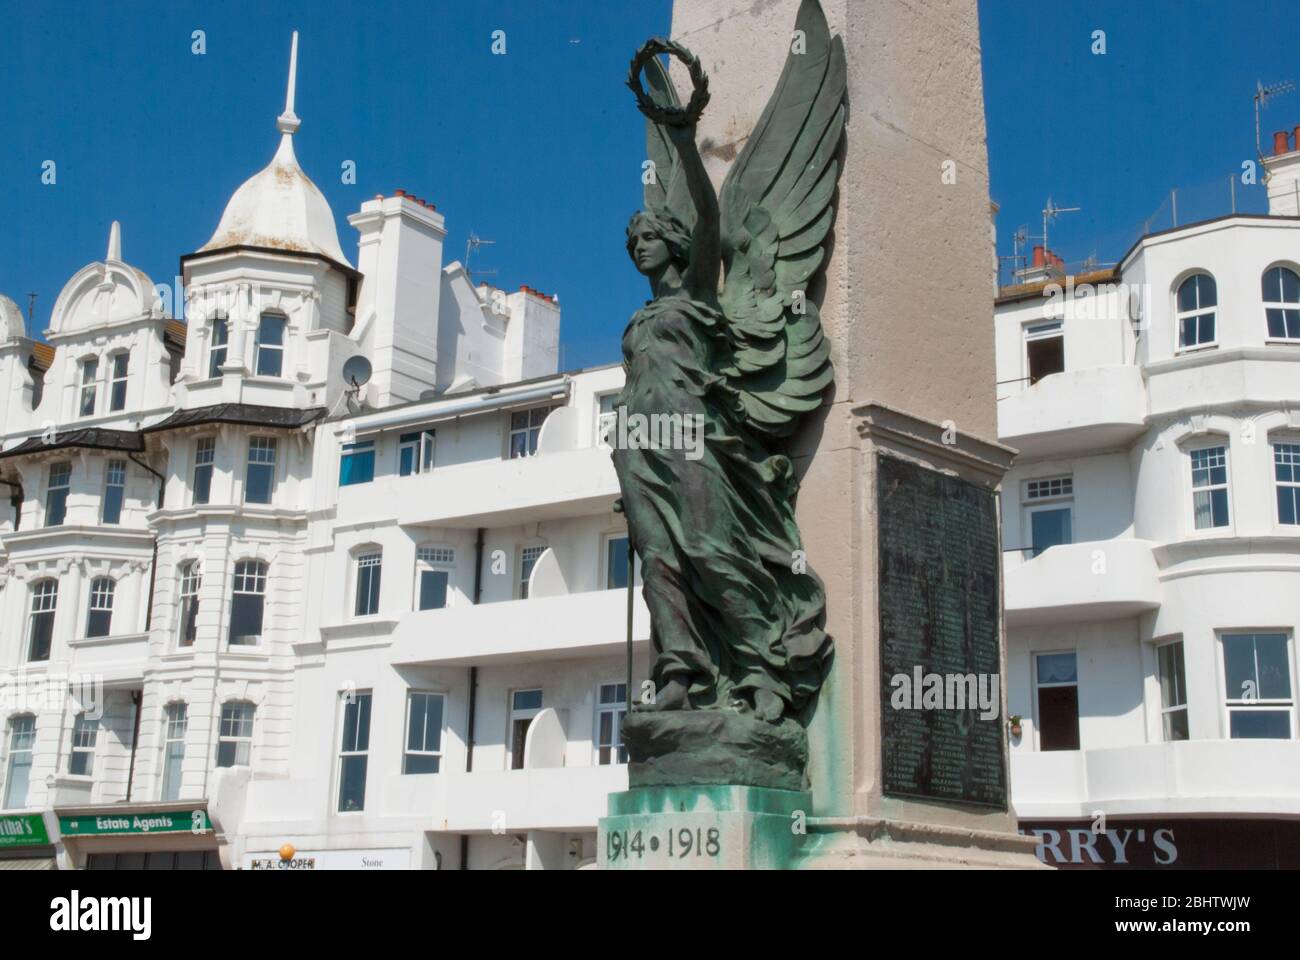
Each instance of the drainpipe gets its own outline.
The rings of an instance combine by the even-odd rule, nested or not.
[[[128,774],[125,802],[130,802],[132,798],[132,793],[135,763],[136,759],[140,726],[142,703],[142,691],[133,691],[131,697],[134,707],[133,732]]]
[[[477,666],[471,666],[469,670],[468,713],[466,739],[466,773],[472,772],[473,753],[475,740],[476,701],[477,693]],[[479,527],[476,534],[475,557],[475,573],[473,595],[473,603],[477,605],[481,602],[482,582],[482,565],[484,545],[484,528]],[[460,869],[464,870],[468,869],[468,851],[469,839],[467,834],[462,833],[460,839]]]
[[[146,613],[145,632],[151,630],[152,613],[156,582],[156,571],[158,552],[157,538],[155,534],[153,543],[148,596]],[[162,508],[164,502],[166,478],[128,452],[128,459],[140,466],[159,480],[158,509]]]

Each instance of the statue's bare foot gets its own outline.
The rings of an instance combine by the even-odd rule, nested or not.
[[[757,689],[753,691],[754,707],[754,713],[756,717],[770,723],[777,723],[784,712],[785,706],[783,700],[776,694],[770,691],[762,689]]]
[[[690,709],[688,694],[690,683],[679,677],[671,677],[663,688],[656,691],[653,703],[647,706],[646,709],[658,711]]]

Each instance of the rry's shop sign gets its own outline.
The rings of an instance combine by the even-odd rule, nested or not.
[[[1037,857],[1049,866],[1069,869],[1148,868],[1300,868],[1300,822],[1252,819],[1182,819],[1169,818],[1157,820],[1021,821],[1020,834],[1038,838]]]

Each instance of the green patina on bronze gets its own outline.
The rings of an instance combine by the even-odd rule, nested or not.
[[[628,226],[627,251],[650,282],[653,298],[634,315],[623,336],[626,382],[618,404],[628,424],[671,416],[702,425],[702,443],[684,442],[669,448],[642,440],[615,444],[613,455],[633,547],[643,562],[644,597],[651,614],[655,703],[634,710],[623,726],[632,786],[737,783],[788,790],[803,787],[807,757],[806,727],[832,659],[822,583],[805,562],[794,512],[798,480],[781,444],[823,400],[834,375],[817,307],[804,293],[821,269],[832,222],[845,110],[846,69],[842,40],[832,36],[817,0],[804,0],[796,21],[796,38],[776,90],[717,196],[695,145],[696,122],[708,101],[707,79],[696,57],[679,44],[653,39],[636,55],[629,79],[648,122],[648,149],[656,176],[645,187],[645,205]],[[658,55],[664,52],[680,58],[689,70],[695,91],[684,108]]]

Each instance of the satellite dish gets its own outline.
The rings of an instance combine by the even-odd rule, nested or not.
[[[350,385],[352,389],[357,389],[366,384],[372,376],[372,368],[370,363],[364,356],[356,355],[347,360],[343,365],[342,372],[346,383]]]

